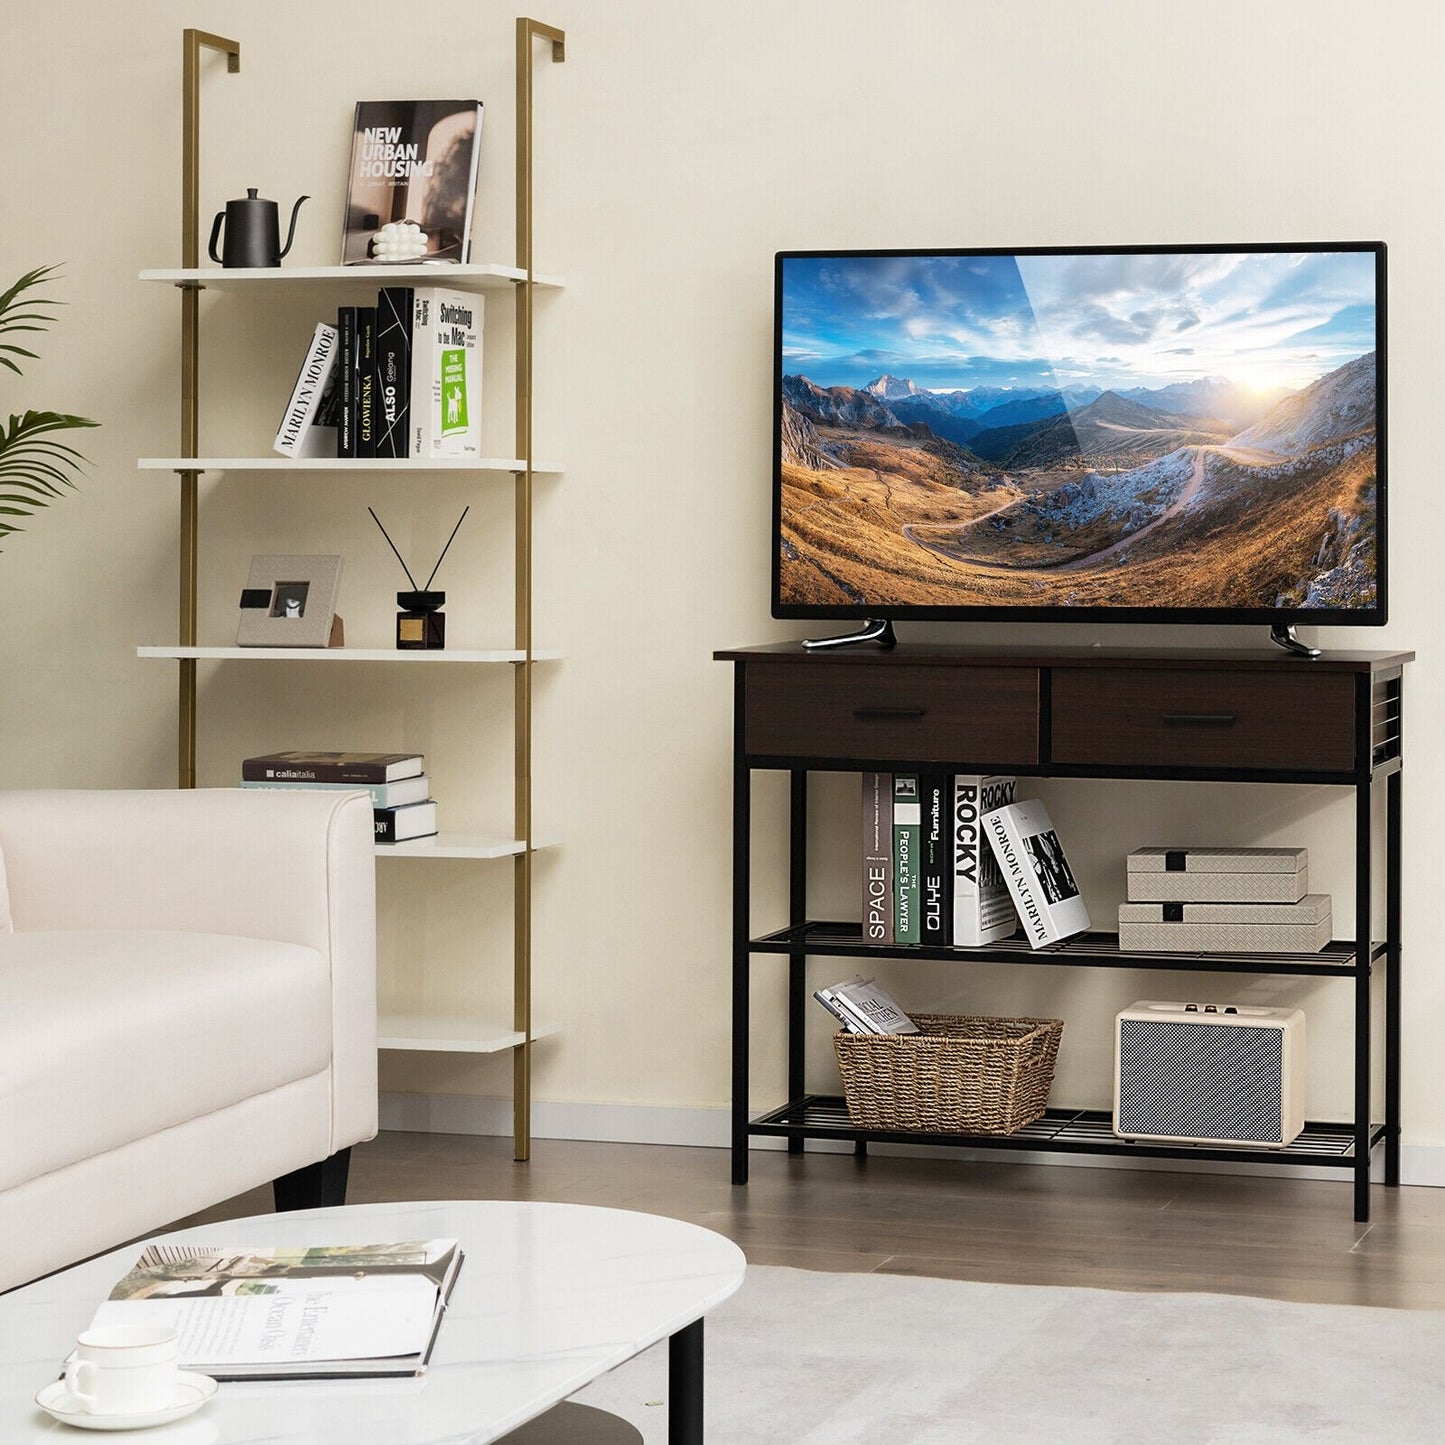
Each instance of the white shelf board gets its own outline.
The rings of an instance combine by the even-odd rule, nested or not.
[[[194,659],[300,660],[322,662],[463,663],[520,663],[526,659],[523,651],[510,649],[410,649],[343,647],[339,648],[312,647],[171,646],[137,646],[137,656],[144,658]],[[554,661],[565,655],[556,650],[533,650],[532,661]]]
[[[459,1019],[453,1016],[437,1017],[425,1015],[382,1014],[378,1018],[378,1049],[478,1053],[493,1053],[512,1048],[525,1042],[523,1034],[498,1021]],[[553,1035],[558,1031],[555,1024],[533,1025],[533,1040]]]
[[[280,456],[259,457],[145,457],[137,460],[139,470],[172,472],[213,471],[279,471],[418,472],[496,472],[513,473],[527,470],[525,461],[517,458],[442,458],[423,460],[404,458],[340,458],[326,457],[292,458]],[[564,470],[557,463],[533,463],[532,473],[559,474]]]
[[[461,289],[489,289],[507,287],[526,278],[526,272],[520,268],[493,263],[460,265],[447,263],[414,264],[389,265],[362,264],[347,266],[287,266],[251,268],[210,267],[142,269],[138,275],[142,281],[225,289],[304,281],[336,281],[382,285],[398,282],[415,282],[452,286]],[[561,277],[533,273],[533,283],[538,286],[560,288],[566,284]]]
[[[497,835],[445,831],[432,836],[391,844],[383,843],[375,845],[376,856],[381,857],[492,859],[520,855],[524,850],[523,841],[514,838]],[[533,852],[556,845],[555,839],[533,839]]]

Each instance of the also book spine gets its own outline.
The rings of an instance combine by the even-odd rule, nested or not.
[[[915,944],[920,942],[920,857],[921,807],[919,799],[919,776],[915,773],[894,773],[893,783],[894,909],[894,943]]]
[[[925,944],[948,945],[953,942],[952,814],[952,780],[949,774],[937,772],[920,773],[921,814],[920,871],[920,939]]]
[[[376,342],[376,371],[378,416],[377,457],[401,458],[408,455],[411,331],[414,287],[383,287],[378,296]]]
[[[994,852],[1030,945],[1036,949],[1089,929],[1089,915],[1045,805],[1036,798],[1000,807],[983,815],[983,829]]]
[[[885,945],[893,942],[893,896],[892,779],[889,773],[865,772],[862,777],[862,938],[864,944]]]
[[[323,322],[317,324],[305,357],[300,368],[273,444],[274,451],[289,457],[322,455],[325,449],[321,438],[311,435],[333,388],[339,338],[336,326]]]
[[[356,395],[357,399],[356,456],[361,457],[375,457],[377,444],[376,425],[377,414],[376,399],[375,351],[377,310],[375,306],[356,307],[357,319]]]
[[[977,947],[1009,936],[1017,929],[1017,915],[997,859],[982,829],[983,815],[1015,801],[1016,779],[1008,776],[958,774],[953,779],[952,816],[952,846],[953,942],[956,946]]]

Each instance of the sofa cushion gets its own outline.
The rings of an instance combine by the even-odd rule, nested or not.
[[[12,933],[0,936],[0,1190],[327,1069],[331,1054],[331,993],[326,964],[315,950],[300,945],[222,935],[144,930]]]

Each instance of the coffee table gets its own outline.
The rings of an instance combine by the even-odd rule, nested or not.
[[[211,1445],[480,1445],[498,1439],[656,1342],[669,1338],[669,1445],[700,1445],[703,1439],[703,1315],[738,1289],[746,1261],[736,1244],[711,1231],[666,1217],[589,1206],[524,1202],[478,1201],[364,1205],[259,1216],[169,1233],[164,1240],[257,1245],[339,1244],[456,1236],[467,1254],[427,1372],[419,1378],[227,1383],[197,1415],[169,1425],[109,1436],[118,1442]],[[0,1297],[0,1437],[7,1445],[108,1438],[57,1424],[33,1404],[99,1303],[140,1254],[134,1243]]]

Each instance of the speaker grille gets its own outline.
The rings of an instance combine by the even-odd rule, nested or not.
[[[1283,1030],[1169,1020],[1120,1020],[1118,1130],[1121,1134],[1267,1143],[1282,1143]]]

